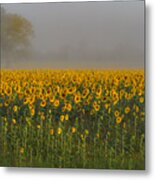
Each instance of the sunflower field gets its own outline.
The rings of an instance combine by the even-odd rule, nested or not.
[[[0,95],[0,166],[31,167],[75,168],[124,169],[145,169],[145,119],[144,70],[5,70],[1,70]]]

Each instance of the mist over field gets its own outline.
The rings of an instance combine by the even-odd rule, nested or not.
[[[0,11],[0,56],[1,60],[0,119],[0,166],[5,167],[70,168],[128,170],[145,170],[145,84],[144,61],[144,1],[138,0],[123,1],[117,0],[118,1],[64,3],[8,4],[1,5]]]
[[[134,1],[130,2],[124,1],[126,2],[95,2],[61,3],[48,3],[26,4],[6,4],[1,6],[9,13],[21,15],[31,22],[34,31],[34,35],[31,39],[30,54],[27,56],[24,55],[19,57],[14,54],[8,55],[11,56],[11,61],[9,61],[9,68],[88,68],[144,68],[144,1]],[[1,62],[2,68],[6,66],[6,59],[2,57]]]

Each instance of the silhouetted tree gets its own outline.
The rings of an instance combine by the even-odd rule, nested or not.
[[[18,56],[22,57],[22,55],[25,56],[27,55],[30,48],[29,48],[31,44],[30,43],[31,38],[34,33],[33,30],[32,24],[25,18],[19,15],[15,14],[7,13],[4,8],[1,8],[1,46],[2,58],[4,58],[7,67],[8,67],[11,60],[12,59]]]

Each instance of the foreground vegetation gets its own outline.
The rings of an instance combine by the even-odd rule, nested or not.
[[[145,169],[144,156],[145,129],[144,98],[144,72],[141,70],[12,70],[1,70],[1,77],[0,102],[0,166],[18,166],[41,167],[90,168],[125,169]]]

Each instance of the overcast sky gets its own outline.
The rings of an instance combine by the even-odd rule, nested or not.
[[[82,68],[80,67],[89,68],[143,68],[144,66],[144,1],[128,1],[121,2],[95,2],[61,3],[15,4],[11,4],[3,5],[7,12],[19,14],[27,18],[33,25],[35,36],[32,41],[32,46],[38,53],[38,59],[31,60],[31,63],[35,66],[61,68]]]

